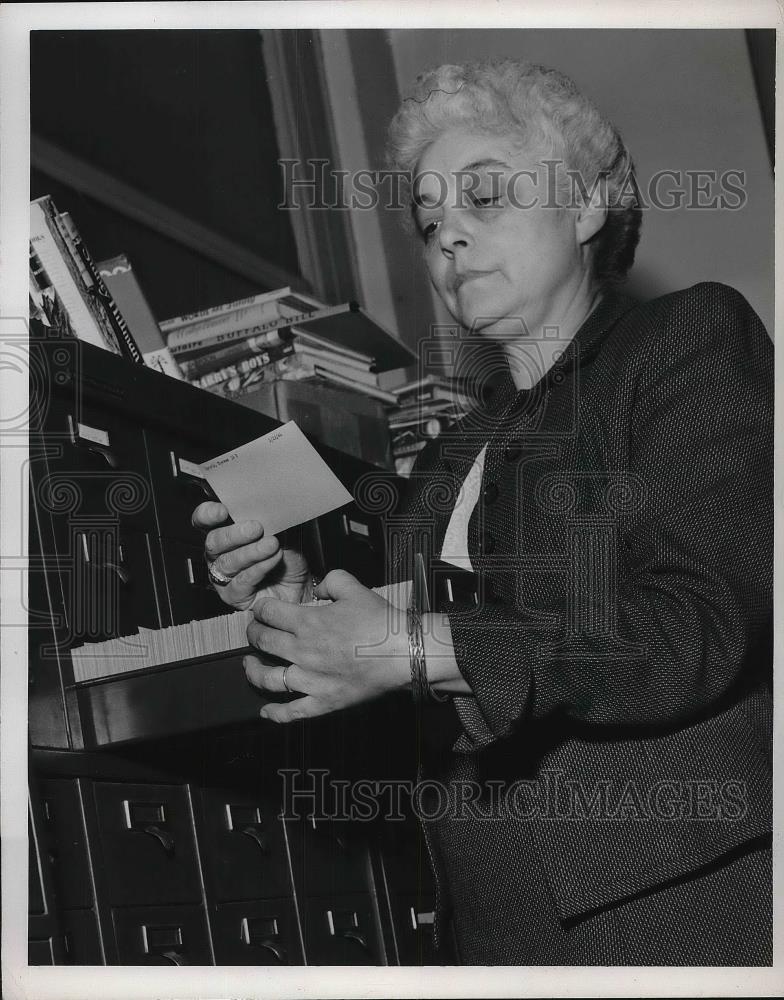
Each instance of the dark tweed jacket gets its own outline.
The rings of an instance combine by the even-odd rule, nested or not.
[[[722,284],[705,283],[643,304],[611,292],[586,320],[560,361],[531,391],[517,393],[507,373],[491,399],[422,451],[414,470],[402,528],[392,546],[393,577],[405,578],[414,549],[438,555],[457,491],[482,445],[488,442],[482,493],[469,525],[469,551],[484,588],[479,608],[456,601],[440,607],[449,615],[457,663],[474,692],[428,718],[431,735],[452,717],[456,733],[426,752],[426,774],[450,787],[449,808],[431,798],[430,838],[444,905],[471,910],[481,926],[483,909],[513,913],[515,894],[525,891],[524,864],[540,863],[560,917],[566,921],[695,869],[771,828],[771,704],[769,683],[772,592],[773,498],[772,461],[773,378],[772,343],[743,296]],[[514,801],[505,793],[517,781]]]

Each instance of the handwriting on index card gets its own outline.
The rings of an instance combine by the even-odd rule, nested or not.
[[[266,535],[275,534],[329,512],[351,501],[352,497],[293,420],[257,439],[201,464],[207,480],[235,522],[257,520],[263,525]]]

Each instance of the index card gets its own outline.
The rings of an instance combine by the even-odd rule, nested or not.
[[[225,506],[235,522],[257,520],[262,524],[266,535],[275,534],[329,512],[350,502],[353,498],[324,461],[294,421],[289,422],[255,440],[200,465],[209,484]]]

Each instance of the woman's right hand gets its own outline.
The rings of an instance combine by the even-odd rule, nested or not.
[[[205,541],[205,559],[215,570],[229,578],[228,584],[215,586],[216,591],[225,603],[239,610],[250,608],[259,594],[296,604],[301,603],[310,579],[310,571],[305,557],[298,551],[281,546],[276,535],[265,536],[263,526],[256,520],[229,525],[230,518],[226,507],[220,503],[207,501],[199,505],[192,514],[192,525],[208,531]]]

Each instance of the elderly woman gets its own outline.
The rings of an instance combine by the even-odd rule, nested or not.
[[[756,965],[771,962],[770,637],[772,570],[772,348],[746,300],[727,286],[705,283],[640,305],[615,289],[633,261],[641,221],[631,160],[617,132],[562,74],[518,61],[440,67],[420,77],[390,126],[392,162],[412,175],[412,211],[429,277],[443,302],[496,376],[492,397],[423,450],[413,472],[402,537],[391,553],[390,579],[410,576],[413,552],[423,549],[475,573],[476,593],[437,600],[429,613],[401,612],[341,570],[331,571],[314,591],[330,605],[300,606],[310,595],[306,560],[252,523],[228,525],[225,507],[207,503],[196,510],[194,521],[207,529],[206,553],[227,604],[255,610],[248,640],[259,649],[290,662],[285,668],[247,657],[247,678],[265,692],[300,692],[294,701],[267,706],[261,714],[279,724],[327,713],[411,686],[418,697],[449,701],[435,710],[460,722],[457,739],[430,761],[431,799],[420,802],[437,881],[439,932],[451,921],[461,962],[483,964]]]

